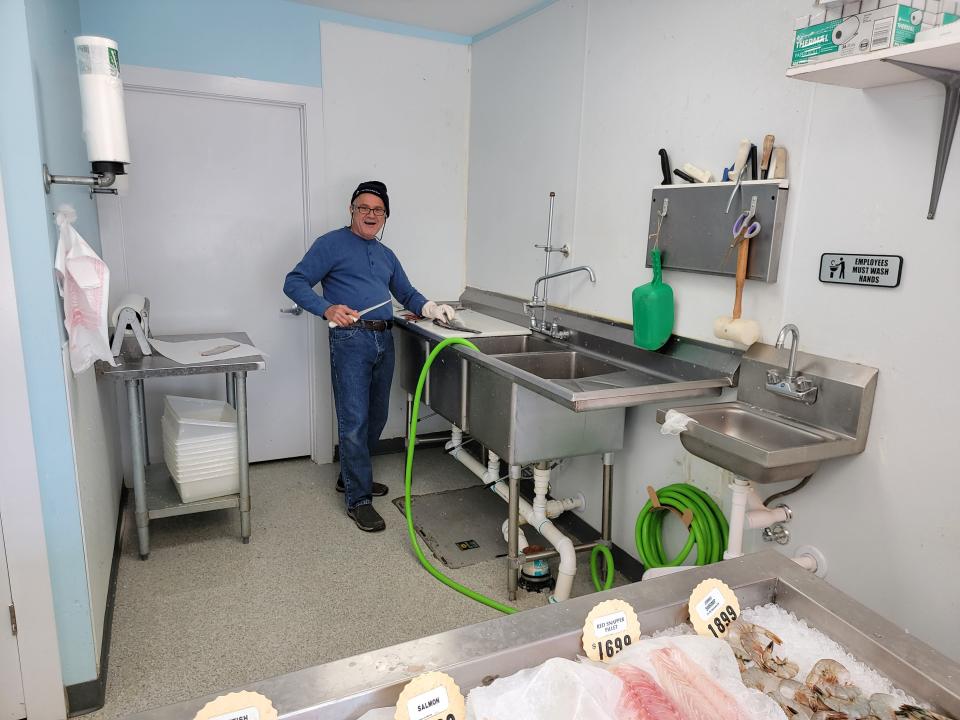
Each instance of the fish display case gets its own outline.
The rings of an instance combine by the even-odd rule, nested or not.
[[[451,676],[466,695],[469,690],[557,657],[573,659],[582,654],[581,634],[587,614],[601,600],[617,598],[627,601],[636,610],[644,636],[688,622],[688,600],[693,589],[706,578],[718,578],[735,590],[742,609],[774,603],[841,645],[850,655],[884,675],[901,690],[949,717],[960,718],[960,665],[773,550],[596,593],[290,673],[243,687],[269,697],[281,717],[302,720],[355,720],[370,709],[395,705],[403,686],[416,675],[439,669]],[[219,693],[135,715],[138,720],[171,720],[191,717]],[[437,592],[452,592],[438,585]]]

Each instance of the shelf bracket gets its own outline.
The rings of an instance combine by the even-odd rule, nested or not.
[[[945,89],[944,108],[935,169],[933,186],[927,218],[934,219],[938,204],[947,165],[960,114],[960,72],[913,63],[890,59],[883,60],[914,73],[941,83]]]

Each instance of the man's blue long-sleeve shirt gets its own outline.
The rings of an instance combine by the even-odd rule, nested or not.
[[[358,311],[389,299],[391,293],[405,308],[419,315],[427,299],[412,286],[395,254],[377,240],[365,240],[351,231],[348,226],[320,236],[298,264],[286,277],[283,290],[286,295],[301,307],[321,317],[331,305],[342,304]],[[389,320],[394,315],[391,306],[387,305],[365,314],[364,320]],[[323,295],[316,293],[312,288],[318,283],[322,283]]]

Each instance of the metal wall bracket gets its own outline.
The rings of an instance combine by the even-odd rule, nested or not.
[[[941,83],[945,89],[944,107],[931,198],[927,218],[934,219],[938,204],[947,165],[960,113],[960,71],[938,68],[886,58],[884,61]]]
[[[750,241],[747,279],[771,283],[777,281],[782,236],[790,181],[782,179],[741,181],[740,203],[733,202],[731,208],[737,215],[726,213],[733,183],[700,183],[684,185],[662,185],[653,188],[650,212],[646,267],[651,267],[650,252],[656,245],[662,252],[662,265],[664,269],[734,277],[737,270],[727,251],[733,238],[732,229],[734,219],[743,210],[751,209],[761,226],[760,233]],[[664,211],[669,206],[669,217]]]

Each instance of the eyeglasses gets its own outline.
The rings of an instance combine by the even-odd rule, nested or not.
[[[382,217],[385,213],[385,209],[381,207],[372,208],[364,205],[360,205],[358,206],[354,206],[354,210],[362,215],[366,215],[372,213],[376,217]]]

